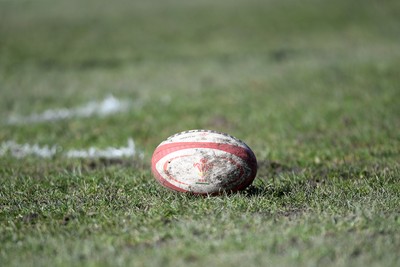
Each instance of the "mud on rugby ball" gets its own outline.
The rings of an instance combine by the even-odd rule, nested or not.
[[[190,130],[173,135],[168,138],[159,145],[155,150],[152,157],[152,172],[157,181],[163,186],[176,191],[185,192],[190,192],[196,194],[217,194],[223,192],[233,192],[245,189],[249,185],[253,182],[257,172],[257,163],[255,155],[252,151],[245,143],[238,139],[227,134],[217,132],[208,130]]]

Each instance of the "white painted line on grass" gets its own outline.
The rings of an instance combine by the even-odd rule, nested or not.
[[[28,144],[19,144],[13,141],[6,141],[8,142],[3,142],[0,147],[0,156],[5,156],[8,152],[12,156],[16,158],[23,158],[31,155],[43,158],[50,158],[54,156],[57,152],[57,146],[50,146],[46,145],[41,147],[37,144],[32,145]]]
[[[86,150],[70,150],[65,153],[66,157],[71,158],[105,158],[109,159],[110,158],[114,158],[131,157],[137,155],[137,154],[141,155],[141,153],[137,153],[135,147],[135,146],[134,142],[132,138],[128,139],[128,145],[125,147],[116,148],[112,147],[108,147],[104,149],[100,149],[92,147]]]
[[[47,110],[41,113],[33,114],[26,116],[15,115],[10,117],[8,120],[8,124],[21,124],[36,123],[63,120],[71,118],[82,118],[94,116],[105,116],[113,114],[119,112],[126,111],[129,106],[129,102],[125,100],[120,100],[111,95],[100,102],[91,101],[84,105],[73,108],[67,109],[69,108],[51,109]]]
[[[42,158],[51,158],[59,154],[64,157],[71,158],[94,159],[99,158],[103,158],[110,159],[117,158],[132,157],[137,156],[142,159],[143,157],[143,152],[139,151],[135,148],[135,144],[132,138],[128,138],[127,146],[118,148],[112,147],[108,147],[104,149],[100,149],[93,147],[86,149],[75,149],[67,150],[62,153],[63,150],[60,146],[56,145],[49,146],[49,145],[40,146],[37,144],[32,145],[28,144],[19,144],[13,141],[9,141],[3,142],[0,146],[0,157],[8,155],[8,154],[16,158],[22,158],[30,156],[36,156]]]

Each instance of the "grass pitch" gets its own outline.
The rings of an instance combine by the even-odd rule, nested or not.
[[[5,266],[245,266],[398,266],[400,241],[400,104],[400,42],[398,1],[247,1],[121,1],[59,1],[44,1],[0,1],[0,142],[13,141],[22,144],[57,145],[65,150],[126,145],[127,138],[132,138],[144,157],[117,159],[68,159],[58,154],[48,160],[32,156],[16,159],[9,151],[0,157],[0,262]],[[245,141],[254,150],[259,162],[259,173],[252,187],[238,194],[206,198],[174,193],[160,187],[151,176],[149,162],[153,149],[166,137],[179,131],[198,128],[211,129],[229,133]],[[103,117],[77,118],[41,123],[9,124],[6,118],[40,113],[49,109],[70,108],[111,95],[131,102],[129,111]]]

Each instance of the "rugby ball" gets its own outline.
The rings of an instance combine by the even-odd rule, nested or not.
[[[181,192],[190,192],[196,194],[209,194],[213,195],[225,192],[235,192],[244,189],[252,183],[257,173],[257,163],[255,155],[252,151],[245,143],[238,139],[227,134],[208,130],[190,130],[173,135],[168,138],[159,145],[155,150],[152,157],[152,172],[157,181],[166,188]]]

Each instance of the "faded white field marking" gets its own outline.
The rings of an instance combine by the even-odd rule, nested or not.
[[[17,115],[11,116],[8,120],[8,124],[22,124],[35,123],[46,122],[69,119],[70,118],[81,118],[95,116],[105,116],[113,114],[119,112],[126,111],[129,106],[129,102],[125,100],[120,100],[111,95],[100,102],[91,101],[84,105],[73,108],[67,109],[69,108],[51,109],[47,110],[41,113],[33,114],[26,116],[21,116]]]
[[[127,146],[118,148],[112,147],[108,147],[104,149],[100,149],[93,147],[83,150],[74,149],[63,152],[63,150],[60,146],[56,145],[50,146],[48,145],[40,146],[37,144],[32,145],[28,144],[19,144],[13,141],[3,142],[0,147],[0,157],[9,154],[13,157],[20,158],[31,156],[36,156],[42,158],[51,158],[57,155],[69,158],[108,158],[106,159],[129,157],[138,156],[139,158],[143,158],[143,152],[137,150],[134,143],[133,138],[128,138]]]
[[[142,158],[142,154],[141,152],[137,153],[133,139],[130,138],[126,147],[122,147],[118,148],[110,147],[103,149],[98,149],[93,147],[86,150],[70,150],[65,153],[66,157],[71,158],[116,158],[129,157],[137,155]]]
[[[16,158],[23,158],[32,155],[37,156],[43,158],[50,158],[54,156],[57,152],[57,146],[50,146],[46,145],[44,146],[40,146],[37,144],[32,145],[28,144],[19,144],[13,141],[8,141],[3,143],[2,143],[0,147],[0,156],[4,156],[5,155],[9,152],[11,156],[15,157]]]

